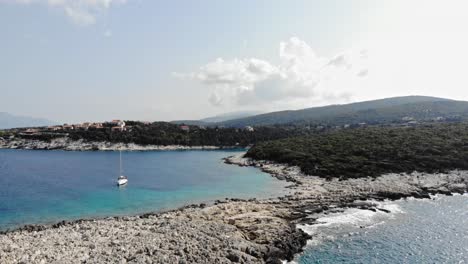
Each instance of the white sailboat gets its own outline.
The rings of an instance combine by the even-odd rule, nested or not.
[[[120,175],[117,180],[117,185],[119,186],[126,185],[128,182],[128,180],[126,176],[122,175],[122,157],[121,150],[119,150],[120,160],[120,168],[119,173],[120,171],[119,175]]]

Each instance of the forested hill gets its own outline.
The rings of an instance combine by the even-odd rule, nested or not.
[[[240,111],[236,112],[232,112],[218,115],[198,120],[177,120],[171,121],[171,123],[178,124],[185,124],[203,126],[215,126],[219,123],[224,122],[230,120],[239,119],[261,114],[263,112],[255,111]]]
[[[304,126],[325,125],[334,126],[359,123],[376,124],[402,123],[412,121],[427,121],[440,120],[457,121],[468,120],[468,102],[451,100],[440,98],[420,96],[406,96],[348,104],[309,108],[300,110],[275,112],[239,119],[225,121],[217,124],[229,127],[260,126],[266,125],[279,124],[306,125]]]
[[[468,123],[455,123],[453,124],[439,124],[411,127],[373,127],[343,130],[334,132],[277,140],[258,144],[249,150],[246,156],[259,160],[267,160],[299,166],[304,173],[329,178],[352,178],[372,176],[379,176],[386,173],[415,172],[436,172],[457,169],[468,169]]]
[[[108,123],[103,123],[103,127],[99,128],[90,127],[86,129],[82,128],[49,131],[47,127],[38,128],[32,133],[28,133],[26,129],[20,129],[0,131],[0,135],[6,138],[12,135],[22,138],[47,141],[54,138],[67,137],[73,140],[79,140],[105,142],[121,143],[134,143],[144,145],[173,145],[196,146],[237,146],[241,147],[264,141],[278,139],[307,134],[311,132],[305,130],[287,127],[277,127],[273,126],[244,129],[231,128],[205,127],[182,125],[178,125],[166,122],[156,122],[150,123],[134,121],[126,121],[126,126],[124,131],[113,129],[114,124]]]
[[[164,122],[155,122],[148,124],[132,121],[126,121],[127,125],[132,127],[128,131],[122,132],[105,129],[69,132],[69,137],[73,139],[84,139],[90,141],[101,141],[116,142],[133,143],[145,145],[149,144],[156,145],[175,145],[198,146],[208,145],[213,146],[245,146],[263,141],[283,138],[300,135],[304,133],[304,131],[275,127],[261,127],[257,128],[253,131],[249,131],[245,129],[227,128],[221,128],[215,127],[211,128],[207,128],[195,126],[188,126],[188,130],[181,129],[182,126]]]

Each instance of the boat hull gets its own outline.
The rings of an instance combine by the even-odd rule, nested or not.
[[[117,181],[117,185],[120,186],[125,185],[129,182],[128,181],[127,179],[120,179]]]

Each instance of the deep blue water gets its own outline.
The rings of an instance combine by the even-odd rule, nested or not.
[[[176,208],[183,205],[228,197],[232,198],[269,197],[284,192],[285,182],[279,181],[255,168],[223,164],[221,159],[239,151],[164,151],[142,152],[122,152],[124,173],[129,179],[129,185],[119,188],[114,184],[119,174],[119,152],[77,152],[53,151],[0,150],[0,229],[14,228],[25,224],[54,222],[64,219],[71,219],[131,214]]]
[[[422,200],[404,200],[382,204],[394,213],[389,214],[358,210],[349,210],[344,214],[331,215],[320,218],[324,223],[314,228],[305,228],[305,230],[315,235],[315,240],[311,241],[305,252],[297,261],[302,264],[311,263],[468,263],[468,195],[459,196],[438,196],[433,200],[426,199]]]

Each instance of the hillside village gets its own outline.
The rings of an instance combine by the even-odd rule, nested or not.
[[[101,122],[85,122],[77,124],[67,124],[50,126],[44,127],[22,128],[4,129],[14,132],[18,132],[25,135],[31,135],[51,132],[55,132],[60,133],[60,132],[81,131],[109,129],[114,132],[123,132],[132,130],[133,126],[127,125],[125,121],[116,119],[111,121]],[[189,132],[191,126],[200,129],[206,129],[206,127],[200,125],[198,126],[182,124],[178,126],[182,131]],[[252,126],[245,126],[244,130],[250,132],[256,131]],[[138,122],[144,125],[149,125],[153,122]],[[224,128],[223,126],[218,128]]]
[[[373,127],[412,127],[442,123],[456,123],[468,120],[468,102],[454,101],[439,98],[412,96],[408,97],[393,98],[343,105],[335,105],[292,111],[275,112],[234,120],[229,120],[222,122],[194,122],[188,121],[158,122],[146,122],[116,119],[111,121],[101,122],[85,122],[77,124],[69,124],[0,130],[0,141],[11,141],[15,139],[50,141],[57,138],[65,138],[90,142],[134,143],[144,145],[179,145],[194,146],[201,145],[224,146],[246,146],[265,141],[290,137],[311,135],[358,128]]]
[[[81,131],[96,130],[109,129],[114,132],[119,132],[130,131],[132,128],[132,126],[128,126],[125,121],[116,119],[111,121],[101,122],[85,122],[78,124],[69,124],[57,125],[44,127],[24,128],[20,128],[10,129],[8,131],[17,132],[21,135],[31,135],[48,134],[61,133],[75,131]],[[146,124],[150,124],[150,122],[145,122]]]
[[[111,121],[101,122],[85,122],[78,124],[68,124],[37,127],[5,129],[2,134],[28,135],[81,134],[85,132],[113,134],[113,139],[119,134],[126,134],[133,133],[132,138],[139,137],[151,130],[153,134],[162,131],[169,133],[183,133],[182,138],[186,134],[198,133],[203,130],[216,130],[233,129],[233,132],[249,132],[258,134],[257,130],[267,127],[274,129],[280,128],[286,130],[300,130],[304,133],[324,132],[334,130],[349,129],[370,126],[377,126],[410,127],[419,125],[443,122],[459,122],[468,121],[468,102],[456,101],[440,98],[417,96],[408,96],[383,99],[342,105],[333,105],[321,107],[315,107],[291,111],[284,111],[274,112],[219,122],[211,122],[192,120],[165,122],[146,122],[115,119]],[[153,140],[155,135],[150,135]]]
[[[102,122],[86,122],[75,124],[67,124],[41,127],[19,128],[0,130],[0,140],[7,135],[11,136],[13,135],[28,138],[35,138],[42,139],[73,135],[86,133],[87,134],[103,133],[110,134],[124,133],[125,134],[134,132],[135,126],[140,130],[154,130],[167,131],[161,133],[173,133],[177,131],[181,133],[197,133],[201,131],[212,130],[218,131],[231,130],[236,133],[240,132],[261,134],[264,128],[270,128],[267,130],[276,130],[297,131],[291,134],[298,134],[332,131],[347,129],[359,128],[371,126],[381,126],[381,125],[393,127],[412,127],[425,124],[444,122],[457,122],[459,120],[442,117],[438,117],[427,120],[421,120],[411,116],[405,116],[398,121],[390,122],[386,124],[377,124],[361,122],[338,125],[324,123],[295,125],[295,124],[275,126],[252,126],[248,125],[241,128],[237,127],[211,126],[179,124],[173,124],[165,122],[125,121],[118,119]],[[162,126],[160,124],[168,124]]]

